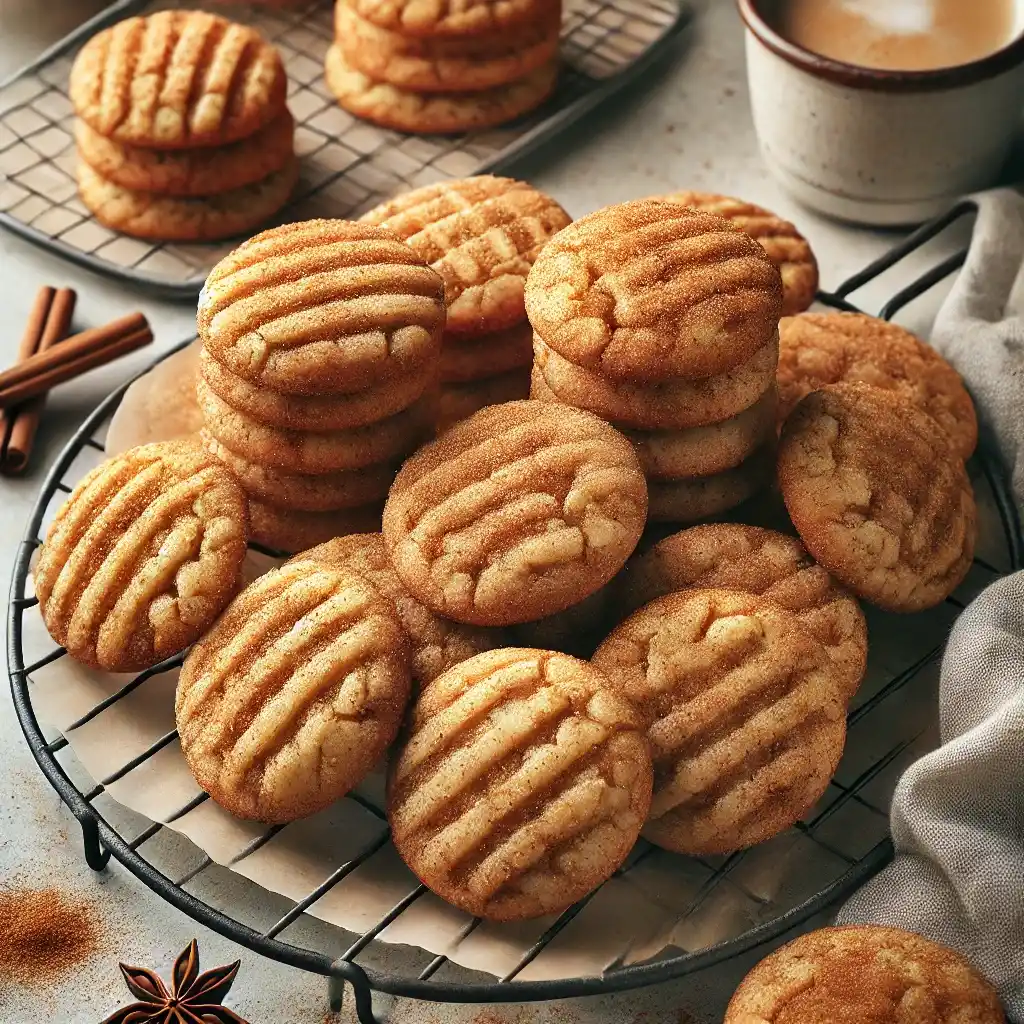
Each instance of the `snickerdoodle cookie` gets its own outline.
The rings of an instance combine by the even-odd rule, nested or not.
[[[323,511],[306,511],[283,507],[254,498],[249,501],[252,537],[253,541],[275,552],[294,554],[343,536],[355,533],[379,531],[381,527],[382,503],[378,502],[356,507]]]
[[[753,357],[726,373],[704,378],[678,378],[658,384],[644,385],[609,380],[601,373],[574,364],[560,355],[535,333],[534,340],[534,379],[542,378],[547,388],[562,402],[589,410],[610,421],[633,428],[651,430],[688,429],[726,420],[745,411],[774,386],[778,354],[777,338],[773,335],[770,342],[755,353]]]
[[[468,626],[445,619],[437,615],[411,595],[391,566],[382,535],[378,532],[344,536],[300,553],[298,560],[319,562],[359,574],[373,584],[380,593],[392,602],[399,619],[409,635],[411,646],[411,667],[414,680],[423,686],[448,669],[482,652],[502,645],[502,635],[500,631]]]
[[[779,446],[779,479],[786,506],[803,542],[816,560],[861,597],[891,611],[918,611],[943,601],[963,579],[971,564],[976,536],[976,508],[972,488],[962,461],[943,430],[928,414],[896,393],[860,383],[832,384],[805,397],[787,420]]]
[[[285,110],[267,126],[253,135],[227,146],[176,151],[163,151],[125,145],[100,135],[81,120],[74,127],[78,154],[100,177],[124,189],[136,192],[152,192],[167,196],[202,197],[233,190],[256,183],[290,164],[293,158],[294,124],[291,115]]]
[[[727,853],[761,842],[789,827],[812,807],[824,791],[841,758],[845,737],[846,696],[822,647],[792,613],[757,595],[731,590],[694,590],[670,594],[645,606],[614,630],[595,654],[591,664],[646,718],[655,774],[654,794],[644,836],[661,847],[687,854]]]
[[[445,338],[441,356],[441,380],[445,383],[465,383],[488,378],[531,366],[533,361],[532,329],[525,319],[522,323],[502,331],[492,332],[468,339],[457,336]]]
[[[523,367],[502,374],[459,384],[451,383],[442,386],[438,402],[437,427],[438,432],[445,431],[455,424],[468,418],[477,412],[489,406],[530,398],[530,367]]]
[[[974,405],[957,371],[933,349],[912,333],[889,322],[863,314],[829,313],[787,317],[780,322],[780,353],[778,375],[783,417],[787,415],[806,394],[826,384],[857,381],[900,394],[930,415],[948,434],[956,451],[967,460],[977,445],[978,427]]]
[[[824,928],[801,936],[766,957],[748,973],[733,996],[725,1014],[724,1024],[919,1024],[1004,1024],[1005,1018],[996,990],[973,966],[958,953],[917,934],[874,924]]]
[[[617,381],[652,384],[676,377],[706,377],[730,372],[774,341],[782,305],[782,285],[779,271],[756,241],[725,219],[669,202],[636,201],[606,208],[574,222],[551,240],[538,257],[526,282],[526,309],[535,331],[548,346],[570,362]]]
[[[766,446],[758,450],[734,468],[710,475],[684,478],[651,480],[649,484],[649,518],[653,521],[692,523],[724,512],[741,504],[769,483],[774,473],[774,446]]]
[[[179,440],[134,447],[97,467],[77,486],[57,514],[42,545],[34,572],[34,585],[45,624],[52,637],[77,660],[108,671],[123,672],[145,669],[180,651],[200,637],[238,590],[248,537],[249,517],[244,493],[234,477],[195,441]]]
[[[283,167],[260,180],[231,190],[208,196],[174,196],[127,189],[102,177],[86,162],[80,160],[76,173],[79,195],[83,203],[99,223],[124,234],[143,239],[165,241],[215,241],[241,235],[265,223],[288,202],[298,177],[298,161],[290,156]]]
[[[197,782],[216,801],[238,817],[272,823],[288,822],[314,813],[342,797],[370,771],[396,735],[411,691],[408,640],[390,602],[358,575],[313,562],[297,561],[265,574],[244,590],[185,659],[177,687],[176,716],[182,751]]]
[[[819,278],[817,261],[808,242],[792,223],[759,206],[735,198],[709,193],[686,191],[659,197],[665,200],[713,213],[730,221],[761,244],[769,257],[779,268],[784,288],[783,315],[791,315],[807,309],[813,302],[817,291]]]
[[[285,393],[307,395],[358,391],[419,365],[438,351],[445,321],[444,282],[411,248],[387,232],[370,225],[338,220],[315,220],[284,225],[261,233],[239,246],[212,269],[198,303],[198,331],[211,356],[247,382]]]
[[[548,17],[552,8],[560,6],[559,0],[341,0],[361,17],[380,27],[394,31],[408,37],[457,38],[487,34],[507,33]]]
[[[369,211],[362,219],[397,233],[444,278],[448,309],[446,329],[449,334],[477,335],[516,326],[525,318],[524,287],[530,269],[544,245],[572,220],[558,203],[526,182],[486,175],[428,186],[406,193]]]
[[[394,845],[405,862],[432,891],[467,912],[491,920],[522,920],[560,912],[602,883],[622,864],[637,838],[651,798],[651,763],[640,717],[629,704],[612,693],[602,676],[586,663],[555,652],[507,648],[480,655],[449,670],[425,688],[413,708],[404,741],[390,765],[388,811]]]
[[[384,512],[384,536],[394,567],[412,594],[440,614],[467,623],[498,626],[529,621],[561,611],[599,589],[618,572],[639,541],[645,522],[648,488],[631,443],[607,423],[579,410],[531,400],[488,407],[452,428],[409,458],[394,481]]]
[[[472,131],[497,126],[516,119],[540,106],[554,91],[558,75],[558,62],[553,60],[520,79],[508,84],[473,92],[422,93],[375,81],[349,64],[337,42],[328,49],[325,61],[326,84],[341,107],[357,117],[397,131],[422,134],[447,134]]]
[[[735,589],[761,595],[793,613],[824,647],[848,696],[853,696],[864,675],[867,651],[867,631],[864,616],[856,600],[830,577],[827,571],[815,563],[798,540],[775,531],[738,524],[710,524],[691,528],[671,535],[628,563],[623,573],[620,597],[628,613],[666,594],[688,589]]]
[[[69,94],[77,116],[99,135],[128,145],[153,149],[178,149],[225,145],[254,134],[281,114],[285,107],[287,77],[279,54],[255,29],[200,10],[167,10],[123,20],[93,36],[78,53],[71,71]]]

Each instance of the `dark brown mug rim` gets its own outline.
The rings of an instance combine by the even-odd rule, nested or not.
[[[996,76],[1024,62],[1024,32],[1020,33],[1004,47],[978,60],[959,66],[918,71],[899,71],[869,68],[832,59],[813,52],[788,40],[776,31],[761,14],[759,0],[736,0],[740,14],[748,30],[766,47],[784,60],[816,77],[854,88],[890,92],[923,92],[964,87]]]

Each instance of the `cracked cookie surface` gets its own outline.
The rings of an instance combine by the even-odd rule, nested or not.
[[[780,443],[778,467],[783,500],[800,537],[815,559],[859,596],[889,611],[917,611],[939,604],[956,588],[970,568],[976,537],[976,507],[972,488],[962,461],[945,433],[932,417],[898,395],[861,383],[829,385],[805,397],[787,420]]]
[[[414,251],[390,233],[367,224],[336,220],[314,220],[276,227],[247,240],[212,269],[198,303],[197,325],[207,351],[234,374],[255,385],[290,394],[313,395],[356,392],[437,358],[445,322],[444,283]]]
[[[623,862],[637,838],[651,798],[651,765],[640,718],[631,706],[611,692],[602,676],[586,663],[555,652],[507,648],[480,655],[448,671],[426,687],[413,708],[402,745],[390,765],[388,811],[394,845],[407,864],[431,890],[465,911],[492,920],[519,920],[560,912],[606,880]]]
[[[562,5],[556,0],[341,0],[361,17],[381,27],[412,37],[465,37],[516,29],[549,16],[552,9]]]
[[[600,419],[575,409],[542,402],[522,401],[489,407],[453,427],[409,459],[396,478],[385,507],[383,532],[394,567],[412,593],[439,614],[472,624],[501,626],[529,621],[564,610],[600,588],[617,573],[639,541],[646,519],[647,487],[637,456],[626,438]]]
[[[342,797],[372,769],[397,733],[410,693],[408,640],[390,603],[360,576],[313,562],[296,561],[263,575],[242,592],[186,658],[178,681],[176,716],[182,751],[197,782],[214,800],[238,817],[272,823],[288,822],[314,813]]]
[[[824,928],[799,937],[763,959],[743,980],[726,1009],[724,1024],[894,1024],[1004,1024],[1005,1018],[996,990],[968,961],[952,950],[919,935],[898,929],[869,925]]]
[[[784,318],[780,323],[780,351],[778,378],[784,419],[805,395],[825,385],[844,382],[862,382],[900,395],[928,413],[947,432],[956,450],[966,461],[977,445],[978,426],[975,408],[959,374],[940,354],[908,330],[880,319],[861,314],[829,313]]]
[[[645,717],[654,767],[654,794],[643,836],[666,849],[689,854],[728,853],[761,842],[789,827],[816,804],[840,761],[845,738],[845,695],[820,644],[791,613],[760,596],[732,590],[693,590],[666,595],[643,607],[614,630],[595,653],[591,664]]]
[[[526,305],[530,321],[543,341],[567,360],[616,381],[651,384],[677,377],[709,377],[733,370],[774,339],[783,302],[780,273],[759,244],[725,219],[672,203],[647,200],[607,207],[576,221],[553,238],[538,257],[526,283]]]
[[[245,495],[234,477],[197,442],[180,439],[133,448],[98,466],[75,488],[52,522],[34,570],[34,587],[50,636],[80,662],[109,671],[124,672],[149,668],[197,640],[239,589],[250,521]]]
[[[864,675],[867,652],[867,627],[858,602],[812,559],[798,539],[767,529],[737,524],[707,524],[682,531],[665,538],[628,563],[622,578],[621,597],[628,613],[666,594],[688,589],[733,589],[763,596],[796,615],[824,647],[849,698],[853,696]]]

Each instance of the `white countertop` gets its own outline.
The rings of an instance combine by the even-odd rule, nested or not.
[[[748,110],[740,25],[732,0],[703,0],[685,47],[650,80],[566,135],[517,172],[553,194],[574,216],[622,200],[683,188],[712,190],[758,201],[797,221],[820,256],[823,285],[834,285],[889,247],[898,236],[832,224],[800,209],[778,191],[760,162]],[[243,960],[229,1005],[253,1024],[318,1024],[351,1017],[347,1007],[338,1019],[327,1013],[325,981],[265,960],[204,929],[169,906],[118,865],[95,876],[83,861],[79,827],[34,765],[7,695],[0,707],[0,885],[55,887],[94,903],[110,939],[95,958],[48,991],[0,987],[0,1023],[93,1024],[130,999],[115,965],[119,959],[167,970],[174,955],[197,935],[205,967]],[[157,301],[77,268],[0,230],[0,365],[11,364],[35,290],[43,283],[75,287],[80,295],[75,323],[90,327],[137,308],[145,311],[155,329],[157,350],[168,347],[194,332],[194,309]],[[380,1008],[396,1020],[441,1022],[486,1021],[615,1021],[683,1024],[720,1022],[725,999],[755,957],[664,986],[621,995],[543,1005],[482,1008],[390,1002]],[[109,390],[154,356],[151,348],[61,388],[51,397],[31,471],[23,480],[0,480],[0,565],[9,573],[28,512],[47,466],[79,422]],[[0,79],[103,5],[96,0],[0,0]],[[900,286],[892,276],[855,297],[869,312]],[[932,294],[911,308],[903,321],[925,331],[939,295]],[[922,258],[929,266],[948,252],[958,239],[944,239]]]

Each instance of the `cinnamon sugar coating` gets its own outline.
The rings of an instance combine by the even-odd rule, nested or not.
[[[561,6],[558,0],[341,0],[361,17],[381,27],[412,37],[452,37],[459,38],[505,32],[549,17],[552,9]]]

